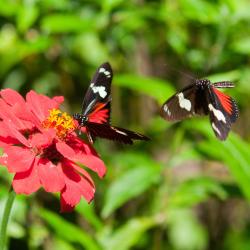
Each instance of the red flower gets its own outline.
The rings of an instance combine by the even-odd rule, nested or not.
[[[95,190],[94,183],[87,171],[76,164],[79,163],[94,171],[102,178],[106,171],[105,165],[93,148],[78,137],[74,131],[77,126],[72,118],[65,113],[61,112],[58,108],[63,101],[63,97],[55,97],[51,99],[46,96],[38,94],[31,90],[26,96],[26,101],[15,91],[10,89],[0,90],[0,147],[4,148],[4,153],[0,159],[0,163],[7,166],[9,172],[14,174],[14,178],[12,184],[16,193],[23,194],[30,194],[42,187],[48,192],[60,192],[61,196],[61,211],[70,211],[78,204],[82,196],[89,202],[93,199]]]

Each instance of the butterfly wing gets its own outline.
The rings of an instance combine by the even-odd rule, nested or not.
[[[87,131],[88,137],[90,142],[93,143],[95,137],[99,137],[111,140],[113,140],[127,144],[133,144],[133,140],[149,140],[149,138],[139,133],[134,132],[132,131],[117,127],[113,126],[111,126],[108,124],[103,124],[91,122],[88,122],[86,126],[87,127]]]
[[[221,92],[211,85],[208,89],[207,94],[207,100],[210,120],[212,128],[217,138],[221,140],[225,140],[226,139],[231,128],[231,124],[235,122],[238,117],[238,108],[236,103],[234,99],[227,95]]]
[[[89,142],[93,143],[96,137],[107,138],[105,139],[115,140],[127,144],[132,144],[134,140],[149,140],[149,138],[145,136],[138,133],[121,128],[110,126],[109,122],[110,122],[111,87],[111,83],[113,74],[112,69],[109,63],[103,63],[97,70],[91,82],[83,101],[82,108],[82,114],[75,114],[75,119],[78,120],[79,124],[85,129]]]
[[[88,119],[90,122],[101,123],[105,123],[109,124],[110,122],[111,104],[109,101],[107,104],[100,103],[95,105],[92,112],[88,115]]]
[[[100,121],[98,122],[109,122],[110,114],[111,89],[111,83],[113,75],[112,69],[110,64],[107,62],[101,65],[97,70],[91,82],[83,101],[82,108],[82,115],[86,116],[93,122],[97,120],[95,119],[102,116],[106,118],[104,118]]]
[[[188,86],[168,99],[162,106],[160,113],[163,118],[169,121],[179,121],[192,116],[195,115],[200,115],[207,114],[207,110],[206,108],[204,109],[203,101],[207,99],[205,99],[205,94],[204,89],[201,88],[195,84],[193,84]]]
[[[230,82],[218,82],[219,83],[214,83],[214,85],[215,87],[212,86],[212,90],[218,99],[221,104],[223,108],[229,116],[230,118],[231,123],[234,123],[237,119],[239,116],[239,112],[237,104],[235,100],[231,97],[218,90],[218,85],[221,86],[221,83],[225,88],[225,83],[230,84],[230,85],[227,85],[227,89],[228,87],[234,87],[234,84]]]

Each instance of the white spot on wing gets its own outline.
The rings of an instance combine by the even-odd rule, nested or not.
[[[166,103],[163,108],[163,110],[168,114],[166,115],[171,116],[171,113]]]
[[[99,73],[101,73],[107,70],[104,69],[106,68],[101,67],[99,70]]]
[[[222,123],[226,123],[226,120],[224,114],[219,110],[215,109],[213,105],[210,103],[208,106],[208,107],[211,112],[213,112],[214,116],[218,119],[217,120],[224,122]]]
[[[127,136],[127,133],[121,131],[113,127],[111,128],[117,132],[117,133]]]
[[[184,98],[184,97],[183,93],[179,93],[178,95],[177,93],[178,100],[179,98],[179,103],[180,107],[186,109],[188,111],[190,111],[192,106],[191,102],[190,101],[190,100]]]
[[[212,128],[215,130],[213,131],[217,131],[216,132],[220,137],[221,135],[220,131],[216,126],[212,121]]]
[[[94,86],[94,83],[92,83],[91,82],[90,87],[93,91],[94,93],[98,93],[99,94],[101,98],[105,98],[107,96],[107,92],[105,87],[103,86]]]
[[[99,69],[99,73],[104,73],[107,77],[108,78],[112,77],[111,76],[111,75],[110,71],[106,70],[106,69],[102,67]]]

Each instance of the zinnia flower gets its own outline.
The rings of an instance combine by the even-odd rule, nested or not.
[[[60,192],[61,211],[70,211],[79,203],[82,196],[89,202],[93,199],[95,190],[94,182],[88,173],[79,163],[95,172],[102,178],[106,171],[105,165],[92,147],[79,138],[75,132],[77,125],[73,119],[67,114],[58,109],[64,98],[58,97],[50,98],[32,91],[26,94],[26,100],[16,91],[9,89],[0,91],[0,146],[5,151],[0,159],[0,163],[7,166],[8,171],[14,174],[12,185],[15,193],[29,195],[42,187],[48,192]]]

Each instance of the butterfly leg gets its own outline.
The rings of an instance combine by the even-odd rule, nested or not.
[[[89,132],[88,128],[86,128],[86,134],[88,139],[91,144],[95,143],[94,142],[93,137],[91,135],[90,130]]]

